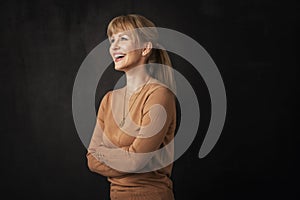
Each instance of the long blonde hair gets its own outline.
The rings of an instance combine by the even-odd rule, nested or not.
[[[147,70],[150,75],[167,86],[176,94],[176,85],[174,76],[174,72],[172,66],[170,58],[167,52],[158,42],[158,32],[154,23],[145,17],[137,14],[130,14],[128,15],[124,15],[118,16],[112,19],[109,24],[107,30],[107,36],[110,37],[114,34],[119,32],[137,30],[137,34],[134,34],[135,38],[133,38],[139,42],[151,42],[153,47],[151,51],[150,55],[147,61]],[[167,66],[156,65],[158,64],[166,65]]]

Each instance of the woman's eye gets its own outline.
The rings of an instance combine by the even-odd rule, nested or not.
[[[110,43],[112,43],[116,40],[112,39],[111,38]]]
[[[121,37],[121,40],[125,41],[128,40],[126,37]]]

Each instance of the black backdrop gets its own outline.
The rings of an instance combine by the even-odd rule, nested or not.
[[[1,2],[1,100],[2,106],[1,135],[1,194],[12,198],[23,197],[42,199],[108,199],[109,184],[105,178],[88,170],[85,157],[86,151],[77,134],[72,115],[72,91],[75,78],[80,65],[91,50],[106,38],[105,34],[106,26],[111,18],[121,14],[136,13],[144,15],[155,22],[157,26],[173,29],[189,35],[205,48],[218,66],[226,88],[228,104],[227,117],[222,134],[216,146],[205,158],[199,159],[198,153],[209,118],[208,100],[200,100],[203,123],[195,140],[186,153],[175,162],[173,172],[174,190],[176,199],[260,199],[279,197],[289,199],[298,194],[299,182],[297,168],[297,142],[299,131],[293,129],[298,119],[296,113],[296,95],[298,87],[296,83],[298,62],[296,55],[296,29],[299,23],[299,7],[293,2],[285,1],[277,2],[269,0],[234,0],[230,1],[212,0],[189,1],[125,0],[95,1],[27,1],[7,0]],[[195,76],[191,67],[179,58],[173,57],[181,65],[181,71],[195,87],[199,97],[206,92],[201,76]],[[103,77],[104,85],[121,75],[109,69],[110,77]]]

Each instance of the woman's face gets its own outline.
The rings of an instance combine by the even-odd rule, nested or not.
[[[115,34],[114,34],[109,38],[111,45],[109,50],[112,57],[114,61],[115,67],[116,70],[123,71],[127,71],[136,66],[144,64],[145,62],[142,55],[142,50],[138,48],[138,46],[129,32],[120,32]]]

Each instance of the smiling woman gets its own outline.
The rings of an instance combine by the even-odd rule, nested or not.
[[[146,57],[144,56],[139,56],[146,53],[142,53],[142,49],[140,49],[133,39],[133,37],[127,32],[128,33],[121,32],[123,33],[118,33],[111,35],[110,40],[111,44],[110,48],[110,52],[114,60],[116,70],[120,70],[124,71],[125,70],[127,71],[131,69],[135,66],[139,66],[146,62],[145,61]],[[151,48],[150,46],[147,48]],[[151,44],[150,42],[149,45]]]
[[[107,177],[110,182],[110,196],[112,200],[119,199],[137,199],[170,200],[174,199],[172,182],[171,178],[172,162],[174,156],[173,141],[176,127],[175,84],[173,71],[168,54],[158,44],[158,33],[154,24],[143,16],[132,14],[114,18],[108,25],[107,32],[111,45],[109,49],[116,70],[124,72],[126,76],[126,86],[107,93],[102,100],[99,107],[95,129],[87,152],[88,166],[91,171]],[[156,151],[164,147],[168,147],[164,154],[157,154]]]

